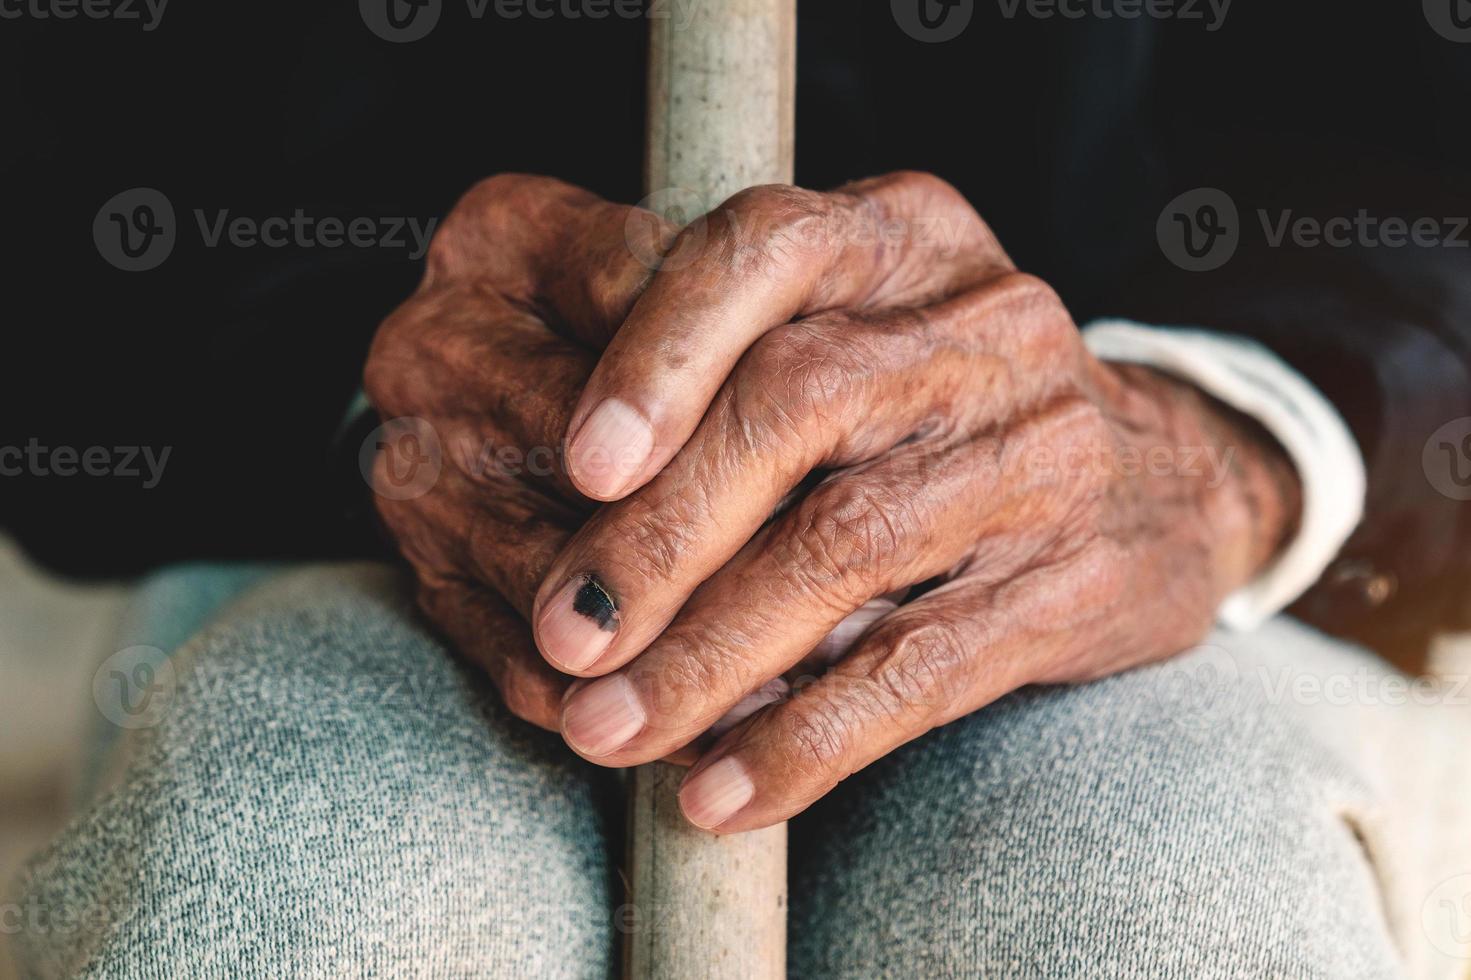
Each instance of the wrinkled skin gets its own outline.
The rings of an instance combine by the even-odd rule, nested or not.
[[[1299,505],[1296,481],[1279,448],[1253,425],[1188,386],[1146,369],[1097,361],[1057,296],[1040,280],[1018,272],[982,220],[953,188],[926,174],[898,173],[822,193],[780,186],[746,190],[685,230],[548,179],[506,175],[479,184],[458,205],[433,243],[423,287],[379,329],[366,371],[368,394],[384,416],[424,419],[443,444],[444,469],[430,491],[407,500],[380,495],[380,512],[419,577],[422,607],[466,655],[487,669],[515,714],[563,734],[574,751],[601,765],[627,766],[669,756],[695,763],[680,794],[688,818],[720,833],[759,828],[795,815],[846,777],[899,745],[1028,683],[1081,682],[1178,653],[1203,637],[1222,598],[1262,569],[1292,529]],[[539,446],[541,466],[513,462]],[[390,438],[378,474],[394,462]]]

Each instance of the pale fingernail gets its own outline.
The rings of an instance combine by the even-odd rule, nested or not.
[[[569,445],[568,460],[573,475],[584,489],[597,497],[614,497],[628,485],[643,469],[654,447],[654,434],[650,425],[639,411],[618,398],[606,398],[598,405],[584,422]]]
[[[569,700],[563,712],[562,726],[564,735],[574,748],[585,755],[600,756],[615,752],[641,731],[647,718],[632,685],[624,675],[613,675],[590,683]]]
[[[583,670],[593,664],[606,650],[616,636],[620,623],[616,606],[608,590],[592,575],[581,575],[571,580],[548,601],[538,623],[537,635],[543,654],[555,665],[570,670]]]
[[[718,828],[748,804],[754,796],[755,788],[743,765],[736,758],[728,757],[714,763],[689,779],[679,792],[681,806],[687,818],[698,827],[708,830]]]

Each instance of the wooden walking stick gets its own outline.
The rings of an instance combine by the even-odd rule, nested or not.
[[[793,182],[796,0],[688,0],[652,7],[645,190],[650,196],[669,192],[715,203],[750,185]],[[759,831],[721,837],[697,830],[682,817],[676,794],[684,769],[656,762],[636,769],[631,781],[629,852],[632,920],[625,947],[625,975],[632,980],[769,980],[785,976],[787,836],[786,824]]]

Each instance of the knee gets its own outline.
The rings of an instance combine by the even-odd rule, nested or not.
[[[851,975],[900,965],[943,972],[966,966],[1005,975],[1207,975],[1229,969],[1235,975],[1334,975],[1334,964],[1385,964],[1391,954],[1361,845],[1339,814],[1367,791],[1287,714],[1268,704],[1251,663],[1228,650],[1206,648],[1177,663],[1139,670],[1084,686],[1025,690],[918,741],[854,778],[799,827],[793,901],[806,937],[797,939],[797,956],[818,974]],[[852,930],[866,939],[839,938],[830,929]],[[1367,930],[1344,930],[1345,920],[1367,924]]]
[[[276,584],[190,644],[162,719],[116,786],[42,859],[31,888],[52,903],[87,895],[104,897],[116,921],[96,936],[31,937],[52,958],[138,957],[157,966],[160,930],[175,938],[161,955],[218,955],[225,975],[327,975],[413,965],[413,972],[461,974],[493,967],[543,976],[604,971],[611,947],[608,827],[617,789],[611,778],[570,758],[551,735],[531,730],[502,712],[490,691],[452,659],[417,621],[394,578],[366,569],[302,577]],[[89,938],[106,949],[81,949]]]

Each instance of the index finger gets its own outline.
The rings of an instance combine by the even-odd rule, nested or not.
[[[586,386],[568,427],[567,464],[573,483],[585,494],[599,500],[617,500],[651,480],[688,440],[741,355],[764,333],[800,316],[836,308],[923,305],[1012,267],[989,229],[959,193],[938,178],[914,173],[899,173],[855,184],[830,195],[775,185],[742,191],[677,239],[668,256],[673,260],[657,273],[607,347]]]

